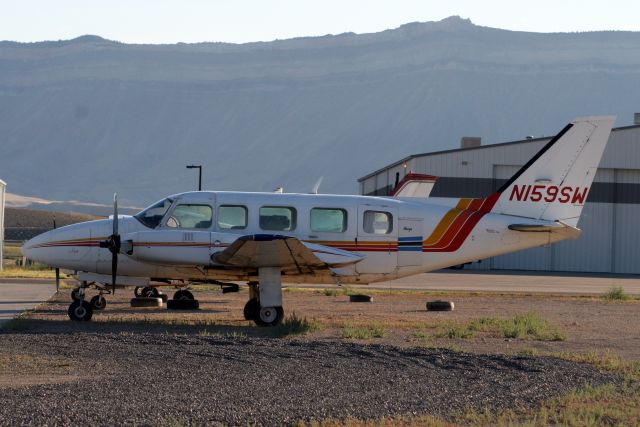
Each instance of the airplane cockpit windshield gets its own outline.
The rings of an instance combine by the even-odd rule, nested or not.
[[[150,228],[156,228],[160,223],[162,219],[173,202],[174,201],[168,198],[160,201],[148,207],[134,216],[134,217],[144,225]]]

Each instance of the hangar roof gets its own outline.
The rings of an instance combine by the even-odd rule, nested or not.
[[[401,164],[415,158],[465,151],[476,150],[487,148],[493,148],[498,147],[538,141],[550,139],[553,135],[549,136],[500,143],[490,144],[464,148],[460,148],[445,150],[414,154],[410,155],[368,174],[358,179],[359,183],[386,170]],[[633,128],[640,128],[640,125],[630,125],[626,126],[613,128],[612,131],[623,130]]]

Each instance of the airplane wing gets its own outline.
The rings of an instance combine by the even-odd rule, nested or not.
[[[282,235],[258,234],[240,237],[224,250],[213,255],[211,260],[225,266],[246,269],[254,269],[264,267],[279,267],[284,270],[296,271],[301,274],[314,272],[314,270],[343,267],[361,261],[363,257],[354,253],[321,245],[303,242],[296,238]]]

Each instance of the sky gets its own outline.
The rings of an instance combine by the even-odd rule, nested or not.
[[[26,42],[69,39],[88,33],[127,43],[228,42],[238,43],[351,32],[361,33],[376,32],[411,22],[440,20],[452,15],[468,18],[477,25],[513,30],[540,32],[560,32],[614,30],[640,31],[640,0],[539,0],[535,1],[473,0],[323,0],[319,1],[297,0],[0,0],[0,39]]]

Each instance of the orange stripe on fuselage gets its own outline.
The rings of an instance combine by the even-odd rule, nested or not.
[[[431,234],[423,243],[424,246],[430,246],[438,244],[451,225],[458,217],[471,203],[473,199],[466,199],[462,198],[457,204],[455,208],[448,211],[443,218],[438,224],[434,230]]]

